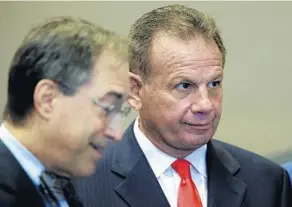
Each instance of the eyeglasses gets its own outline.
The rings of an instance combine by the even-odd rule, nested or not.
[[[102,101],[98,99],[92,99],[92,103],[97,106],[101,108],[105,113],[106,116],[111,118],[118,114],[120,114],[122,118],[123,118],[127,117],[131,110],[131,107],[127,105],[122,106],[123,101],[121,100],[118,101],[114,104],[105,103]],[[62,83],[59,81],[53,81],[55,82],[60,86],[64,88],[65,88],[71,92],[80,92],[75,89]]]
[[[131,110],[131,107],[129,106],[124,106],[119,109],[118,105],[114,104],[110,104],[104,103],[101,101],[97,99],[94,99],[92,100],[94,104],[102,108],[106,114],[106,115],[110,117],[115,115],[116,114],[121,114],[121,117],[127,117]]]

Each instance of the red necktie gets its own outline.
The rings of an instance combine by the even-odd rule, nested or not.
[[[193,181],[192,180],[190,172],[190,164],[187,160],[181,159],[177,159],[172,165],[173,169],[180,175],[181,179],[178,196],[178,207],[202,207],[202,205],[198,191]]]

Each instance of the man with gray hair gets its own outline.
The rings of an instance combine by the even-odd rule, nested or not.
[[[260,156],[223,142],[213,139],[221,116],[222,94],[222,85],[226,50],[214,19],[205,14],[194,9],[179,5],[171,5],[156,9],[145,14],[135,22],[130,31],[130,95],[128,102],[139,114],[138,118],[130,125],[124,134],[123,139],[106,150],[105,155],[99,162],[96,173],[91,177],[81,181],[76,184],[81,197],[88,207],[98,206],[117,207],[234,207],[291,207],[292,194],[287,173],[278,165]]]
[[[33,28],[25,38],[15,54],[10,67],[8,85],[8,98],[4,114],[4,121],[0,128],[0,207],[38,206],[55,207],[79,207],[83,205],[77,197],[71,181],[71,177],[88,176],[95,172],[96,162],[100,157],[107,140],[119,140],[122,136],[116,129],[120,115],[125,115],[129,111],[122,107],[129,91],[128,66],[128,42],[112,32],[81,19],[76,19],[69,17],[55,17]]]

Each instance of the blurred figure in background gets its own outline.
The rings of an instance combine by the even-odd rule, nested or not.
[[[291,188],[287,173],[278,165],[262,157],[232,145],[213,139],[215,133],[221,117],[222,95],[222,85],[226,52],[220,33],[213,18],[197,10],[180,5],[171,5],[156,9],[145,14],[135,22],[130,31],[130,83],[130,95],[128,102],[140,115],[128,128],[121,141],[106,149],[104,156],[98,163],[96,174],[77,183],[77,188],[82,199],[88,207],[100,206],[117,207],[221,207],[291,207]]]
[[[288,173],[290,178],[291,186],[292,184],[292,162],[288,162],[284,164],[283,165],[283,166]]]
[[[67,17],[55,17],[33,28],[25,38],[15,54],[10,67],[8,85],[8,98],[4,114],[4,121],[0,128],[0,206],[7,207],[32,206],[67,206],[74,207],[82,205],[76,195],[71,182],[72,177],[91,175],[95,170],[96,162],[100,157],[107,140],[119,140],[122,133],[116,131],[119,115],[129,112],[122,107],[129,91],[127,42],[114,33],[84,20]]]

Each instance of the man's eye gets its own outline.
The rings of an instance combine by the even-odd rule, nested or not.
[[[175,87],[178,89],[183,89],[183,90],[187,89],[192,85],[190,83],[184,82],[179,84]]]
[[[208,86],[212,88],[216,88],[216,87],[220,86],[221,82],[220,80],[216,80],[218,81],[213,81],[208,84]]]

